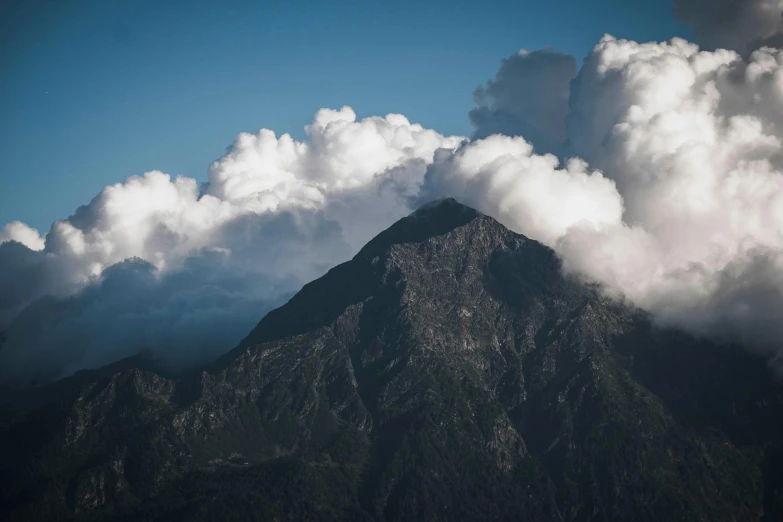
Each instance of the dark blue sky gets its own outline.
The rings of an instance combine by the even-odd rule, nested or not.
[[[471,131],[467,116],[475,87],[493,76],[501,59],[521,48],[532,49],[551,46],[582,59],[605,32],[642,41],[688,35],[687,30],[673,20],[671,1],[559,0],[545,2],[385,1],[186,1],[4,1],[0,13],[0,225],[17,218],[45,232],[53,220],[66,218],[79,204],[85,204],[107,184],[153,169],[205,179],[208,165],[222,154],[237,133],[266,127],[301,138],[316,109],[352,105],[359,117],[396,112],[443,133],[468,135]]]

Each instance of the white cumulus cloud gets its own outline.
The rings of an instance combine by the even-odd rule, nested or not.
[[[764,46],[746,57],[732,50],[705,51],[686,41],[639,43],[606,36],[597,44],[572,82],[571,61],[552,51],[516,55],[502,64],[496,79],[477,95],[478,108],[472,114],[477,133],[473,140],[444,136],[398,115],[358,119],[351,108],[318,110],[303,142],[269,130],[239,135],[227,154],[209,167],[207,184],[154,171],[108,187],[67,220],[56,222],[45,238],[20,222],[5,226],[0,238],[0,329],[8,332],[0,357],[0,372],[24,380],[47,380],[81,368],[96,366],[144,350],[172,365],[204,361],[231,347],[268,310],[310,280],[352,255],[370,238],[426,200],[451,195],[557,250],[566,269],[600,285],[606,292],[651,312],[662,321],[696,333],[735,340],[772,357],[780,357],[779,339],[783,334],[777,311],[783,307],[783,52]],[[546,133],[525,137],[528,124]],[[535,101],[543,96],[541,112]]]
[[[45,242],[38,231],[19,221],[14,221],[4,226],[0,233],[0,243],[15,241],[20,243],[32,250],[38,251],[43,250]]]
[[[36,231],[17,221],[6,226],[0,238],[0,281],[4,289],[0,301],[0,331],[7,330],[7,340],[0,354],[0,373],[43,381],[80,368],[98,365],[145,350],[171,364],[201,362],[234,345],[268,309],[307,282],[346,259],[381,229],[408,212],[407,199],[416,192],[437,148],[455,148],[464,138],[443,136],[394,114],[358,120],[350,107],[337,110],[321,109],[306,129],[309,139],[302,141],[264,129],[256,134],[241,133],[225,156],[209,166],[209,182],[200,187],[196,180],[155,171],[109,186],[67,220],[55,222],[44,240]]]
[[[623,297],[667,322],[701,334],[724,336],[775,355],[780,349],[778,340],[783,333],[776,316],[783,303],[783,76],[783,52],[770,48],[757,49],[747,60],[731,50],[701,51],[697,45],[678,39],[661,43],[639,43],[605,36],[594,49],[572,85],[568,123],[568,153],[582,160],[557,170],[554,158],[533,157],[536,165],[517,160],[521,145],[508,138],[492,137],[500,151],[478,141],[463,150],[474,148],[479,161],[466,168],[458,151],[448,169],[435,166],[432,175],[435,185],[466,199],[518,230],[543,241],[559,251],[567,268],[603,285],[610,294]]]
[[[436,154],[436,160],[429,170],[421,196],[422,200],[445,196],[451,196],[491,215],[510,228],[553,246],[574,227],[584,227],[591,230],[598,230],[620,222],[623,210],[622,199],[616,190],[614,182],[606,178],[598,171],[591,171],[583,160],[573,159],[562,167],[554,155],[537,155],[530,144],[520,137],[494,135],[467,144],[455,151],[443,150]]]

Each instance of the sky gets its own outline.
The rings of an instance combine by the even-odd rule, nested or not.
[[[382,1],[167,1],[9,0],[0,5],[0,225],[19,219],[45,234],[54,220],[66,218],[106,186],[154,169],[206,181],[208,164],[221,157],[239,132],[256,132],[263,127],[303,139],[305,126],[319,108],[350,105],[360,117],[397,113],[445,135],[470,135],[472,130],[467,114],[473,104],[471,92],[494,75],[501,60],[521,48],[532,50],[549,46],[582,60],[605,32],[639,41],[662,40],[690,33],[672,17],[673,5],[668,1],[558,0],[548,2]]]
[[[646,2],[298,2],[104,2],[3,2],[0,14],[0,369],[0,386],[36,385],[140,353],[181,371],[200,367],[236,345],[259,320],[306,284],[352,256],[375,235],[426,202],[451,196],[554,250],[568,273],[649,314],[656,323],[753,351],[783,375],[783,327],[778,316],[783,300],[783,0],[681,0]]]

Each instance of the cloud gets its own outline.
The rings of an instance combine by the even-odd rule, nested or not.
[[[493,216],[511,228],[553,247],[564,260],[565,269],[599,285],[609,294],[653,313],[661,321],[698,334],[740,342],[780,362],[782,328],[775,312],[783,307],[783,129],[783,52],[765,47],[746,57],[732,50],[706,51],[687,41],[640,43],[606,36],[597,44],[574,79],[557,67],[557,74],[542,73],[553,63],[566,64],[553,50],[510,58],[476,98],[485,114],[507,113],[528,124],[557,113],[557,125],[546,130],[550,145],[542,145],[541,126],[498,129],[511,135],[484,132],[479,122],[474,140],[443,136],[396,115],[358,119],[350,108],[318,110],[303,142],[268,131],[239,135],[225,155],[210,166],[207,184],[152,171],[108,187],[67,220],[54,223],[42,244],[38,233],[18,222],[5,227],[0,245],[0,330],[8,334],[0,355],[0,377],[39,382],[144,350],[164,363],[180,367],[209,359],[232,346],[262,314],[301,286],[352,255],[375,234],[428,199],[452,196]],[[537,97],[543,99],[541,112],[535,110]],[[542,74],[514,76],[525,70]],[[561,104],[567,84],[567,107]]]
[[[597,229],[620,222],[623,212],[622,199],[616,190],[614,182],[604,177],[600,171],[590,171],[585,161],[573,159],[561,167],[555,155],[535,155],[532,145],[520,137],[495,135],[467,144],[455,151],[443,149],[437,153],[433,164],[428,171],[419,198],[423,202],[437,197],[450,196],[492,215],[509,228],[519,231],[552,246],[575,226]]]
[[[530,52],[523,50],[503,60],[494,80],[476,89],[473,96],[477,106],[470,112],[469,117],[475,129],[473,139],[480,139],[495,134],[524,137],[538,152],[559,154],[566,139],[565,121],[568,110],[570,83],[577,73],[576,61],[572,56],[559,53],[551,49]]]
[[[164,363],[182,368],[208,360],[232,347],[270,307],[275,306],[308,281],[350,257],[377,232],[409,211],[405,199],[417,191],[436,149],[456,147],[463,138],[445,137],[395,114],[358,120],[349,106],[338,110],[321,109],[307,128],[308,140],[301,142],[265,129],[256,134],[241,133],[225,155],[209,167],[209,182],[200,186],[196,180],[153,171],[107,187],[68,219],[54,223],[44,241],[36,232],[20,222],[6,226],[0,240],[0,330],[8,335],[0,355],[0,377],[22,383],[44,382],[82,368],[95,367],[141,351]]]
[[[779,0],[675,0],[675,13],[678,19],[690,27],[696,41],[708,49],[726,48],[746,54],[763,46],[780,46],[783,42],[783,2]]]
[[[0,244],[11,241],[15,241],[20,243],[32,250],[39,251],[44,249],[44,238],[41,237],[38,231],[19,221],[15,221],[6,225],[0,232]]]
[[[588,59],[576,83],[570,131],[574,151],[615,181],[625,203],[624,222],[589,238],[602,247],[587,249],[579,246],[583,238],[566,239],[563,248],[565,258],[584,272],[596,272],[602,260],[608,263],[596,277],[663,318],[707,331],[730,329],[746,342],[775,348],[748,329],[745,317],[765,317],[769,308],[783,305],[783,287],[778,276],[783,246],[783,153],[780,102],[783,90],[777,79],[783,75],[783,56],[775,49],[756,50],[747,61],[729,51],[704,52],[682,40],[644,44],[605,37]],[[752,300],[741,288],[756,295]],[[759,274],[765,274],[764,283],[759,283]],[[776,321],[767,325],[777,331]]]
[[[663,322],[683,327],[695,333],[737,341],[778,358],[783,329],[774,312],[783,308],[783,86],[783,54],[778,49],[762,48],[745,60],[733,51],[702,52],[696,45],[680,39],[662,43],[639,43],[605,36],[593,50],[572,85],[567,131],[569,153],[580,158],[560,167],[553,156],[535,156],[521,138],[492,137],[465,145],[454,153],[441,154],[426,176],[425,190],[462,198],[517,230],[546,243],[561,253],[567,269],[601,284],[606,291],[655,314]]]
[[[27,385],[47,382],[85,368],[95,368],[141,352],[156,360],[161,365],[184,371],[212,359],[222,351],[235,345],[263,314],[289,295],[296,281],[271,281],[262,273],[253,274],[239,269],[227,251],[207,250],[187,259],[179,270],[161,273],[151,264],[136,257],[111,266],[104,271],[100,282],[89,285],[73,296],[61,299],[46,297],[36,300],[19,315],[10,326],[3,351],[4,381],[13,385]]]
[[[32,250],[21,243],[10,240],[0,244],[0,291],[0,331],[5,330],[10,322],[24,307],[35,299],[47,293],[48,288],[53,287],[55,283],[50,272],[45,265],[46,258],[41,252]]]

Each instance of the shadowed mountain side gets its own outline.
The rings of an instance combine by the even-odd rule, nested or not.
[[[8,518],[146,519],[481,520],[775,520],[783,514],[781,439],[782,389],[761,360],[729,346],[718,346],[653,326],[645,315],[603,297],[594,289],[564,275],[553,251],[452,200],[442,200],[424,207],[378,235],[353,258],[309,284],[281,308],[269,313],[238,347],[205,372],[177,381],[133,365],[79,376],[13,399],[0,431],[2,512]]]

